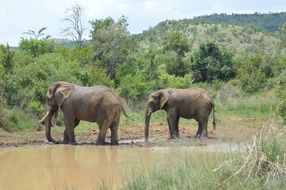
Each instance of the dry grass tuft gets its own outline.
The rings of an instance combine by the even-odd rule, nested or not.
[[[286,174],[286,127],[269,127],[263,126],[259,133],[253,137],[253,141],[252,145],[248,148],[246,156],[242,161],[243,162],[236,160],[226,161],[220,164],[213,172],[216,172],[225,166],[231,163],[236,162],[236,164],[241,164],[240,168],[228,179],[238,176],[244,180],[244,182],[249,182],[255,179],[261,180],[266,184],[272,180],[280,179],[285,178]]]

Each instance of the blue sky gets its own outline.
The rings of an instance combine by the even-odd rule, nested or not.
[[[65,16],[66,9],[77,3],[84,7],[85,11],[84,18],[88,27],[88,21],[103,18],[110,16],[115,19],[123,15],[128,17],[129,27],[130,33],[138,33],[145,30],[161,21],[168,19],[178,19],[191,18],[202,15],[216,13],[249,13],[260,12],[262,13],[286,11],[286,0],[198,0],[111,0],[27,0],[0,0],[0,43],[4,44],[8,43],[13,46],[18,45],[23,32],[31,29],[36,31],[44,26],[48,28],[45,34],[49,34],[53,37],[65,38],[61,33],[61,29],[66,25],[61,21]],[[85,35],[89,36],[88,30]]]

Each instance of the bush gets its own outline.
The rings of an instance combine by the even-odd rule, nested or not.
[[[179,57],[173,52],[168,52],[170,53],[164,55],[165,59],[166,69],[167,73],[171,75],[175,75],[177,77],[183,77],[188,73],[190,72],[190,67],[183,59]]]
[[[147,95],[148,87],[146,80],[146,78],[140,73],[135,74],[137,75],[133,75],[129,74],[122,78],[119,86],[118,89],[121,96],[129,100],[136,101],[137,101],[144,98]]]
[[[219,80],[226,81],[230,79],[235,76],[236,72],[235,71],[234,64],[233,55],[226,51],[219,48],[214,42],[200,45],[199,49],[195,51],[192,57],[192,61],[191,68],[195,82],[203,82],[207,81],[208,82],[214,80]]]
[[[80,85],[82,84],[81,79],[84,74],[80,66],[77,62],[67,61],[60,55],[55,53],[47,54],[41,55],[34,59],[32,63],[31,63],[26,66],[20,67],[19,66],[15,72],[18,78],[17,82],[18,86],[18,93],[21,100],[21,108],[30,113],[37,115],[41,113],[44,108],[45,97],[47,89],[50,85],[56,81],[66,81],[75,83]]]
[[[156,83],[156,88],[154,89],[171,88],[188,88],[192,82],[191,79],[190,80],[187,74],[185,77],[175,77],[177,76],[166,74],[168,73],[161,72],[159,75],[158,81]]]
[[[36,57],[43,54],[50,53],[54,52],[55,50],[55,45],[53,41],[46,40],[42,39],[22,39],[20,42],[19,47],[21,50],[34,57]]]
[[[267,79],[265,75],[262,60],[262,58],[258,56],[253,56],[249,58],[247,58],[245,59],[238,70],[240,84],[243,91],[250,93],[253,93],[263,89],[266,85]]]
[[[31,128],[33,126],[32,123],[33,122],[32,119],[23,112],[20,111],[16,109],[8,109],[2,105],[0,105],[0,128],[4,129],[6,131],[11,132],[27,128]]]
[[[87,86],[102,85],[104,85],[111,88],[115,88],[115,84],[113,80],[110,79],[107,75],[107,74],[104,69],[101,69],[94,66],[89,66],[87,70],[88,70],[86,74],[88,75],[82,75],[82,77],[87,77],[87,82],[83,83]],[[82,82],[84,81],[82,80],[81,80]]]
[[[278,113],[283,119],[286,124],[286,78],[285,71],[277,78],[276,82],[275,91],[276,95],[279,99],[278,109]]]

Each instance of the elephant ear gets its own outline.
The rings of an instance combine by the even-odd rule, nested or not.
[[[64,101],[70,96],[72,91],[73,91],[74,87],[72,84],[66,83],[64,84],[59,85],[59,86],[55,91],[55,93],[54,93],[57,104],[59,108],[63,105]]]
[[[169,98],[170,94],[169,94],[168,90],[163,90],[161,93],[161,94],[160,98],[161,96],[160,101],[160,109],[162,109],[167,102]]]

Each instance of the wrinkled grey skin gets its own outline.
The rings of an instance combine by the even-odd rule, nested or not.
[[[206,90],[199,88],[193,88],[191,89],[164,89],[154,92],[150,94],[146,105],[145,118],[145,141],[148,141],[149,131],[150,118],[152,113],[162,109],[167,112],[167,119],[171,138],[179,138],[179,127],[178,125],[180,117],[188,119],[195,119],[198,123],[198,129],[195,137],[207,136],[207,127],[209,116],[213,109],[213,128],[215,129],[214,103],[212,98],[211,98]]]
[[[118,145],[118,128],[121,110],[127,116],[122,102],[119,96],[110,89],[104,86],[83,87],[73,84],[61,81],[60,82],[56,82],[49,87],[46,97],[46,114],[42,120],[38,123],[45,123],[46,131],[46,137],[49,142],[60,143],[51,137],[50,131],[52,126],[51,121],[53,116],[57,114],[58,110],[61,109],[63,113],[64,117],[65,130],[64,132],[63,143],[67,144],[76,144],[75,138],[74,129],[80,122],[82,120],[92,122],[96,122],[99,126],[100,131],[97,139],[96,144],[101,145],[105,144],[105,138],[107,130],[111,129],[111,145]]]

